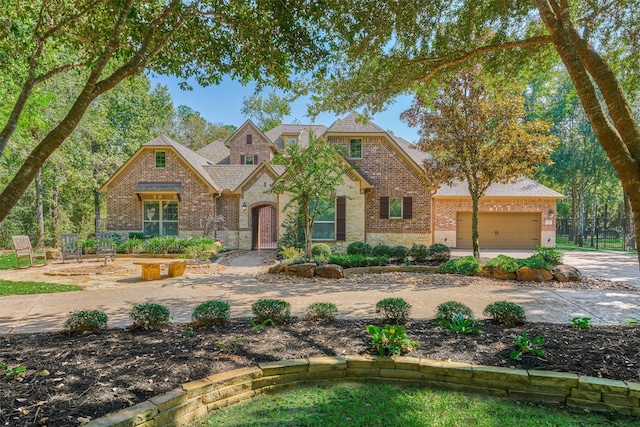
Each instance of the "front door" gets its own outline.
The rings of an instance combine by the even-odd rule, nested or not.
[[[260,249],[277,249],[277,215],[276,208],[272,206],[261,206],[252,209],[252,248],[257,250]]]

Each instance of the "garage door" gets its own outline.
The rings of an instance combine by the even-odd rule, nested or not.
[[[479,240],[480,249],[533,249],[540,244],[540,213],[500,213],[480,212],[478,218]],[[457,248],[472,248],[471,231],[471,222],[472,214],[468,212],[457,212]]]

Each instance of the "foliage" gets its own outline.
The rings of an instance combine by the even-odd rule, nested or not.
[[[307,314],[305,320],[315,321],[318,320],[322,320],[331,321],[335,320],[338,310],[336,305],[332,303],[326,303],[319,302],[313,303],[307,308]]]
[[[459,313],[449,317],[451,318],[440,316],[434,322],[434,324],[439,326],[450,332],[455,332],[459,334],[479,334],[483,329],[479,322],[472,317],[467,316],[463,313]]]
[[[383,266],[389,264],[389,257],[377,257],[365,256],[357,254],[348,255],[340,254],[336,255],[331,255],[329,258],[329,262],[332,264],[336,264],[341,266],[344,268],[364,267],[371,266]]]
[[[280,97],[274,92],[270,92],[267,98],[263,99],[261,95],[255,94],[247,98],[243,98],[243,106],[240,112],[245,116],[256,121],[255,125],[263,132],[266,132],[281,124],[284,118],[291,114],[290,100],[285,97]]]
[[[46,293],[65,292],[74,291],[81,291],[85,289],[79,285],[71,285],[52,283],[25,281],[12,281],[0,279],[0,296],[13,295],[39,294]]]
[[[513,350],[510,354],[510,358],[516,360],[522,360],[522,356],[529,353],[533,353],[539,357],[544,357],[544,353],[541,348],[544,343],[544,341],[540,336],[536,336],[533,340],[530,340],[527,335],[527,331],[523,331],[521,335],[513,334],[509,335],[515,340],[515,344],[518,348],[517,350]]]
[[[512,325],[521,324],[526,321],[526,315],[524,310],[520,305],[507,301],[497,301],[487,305],[483,311],[483,314],[490,316],[496,321],[505,325]]]
[[[414,243],[409,251],[409,256],[413,257],[415,261],[420,262],[426,261],[429,256],[429,250],[426,245]]]
[[[394,258],[401,261],[405,259],[409,254],[409,248],[406,248],[408,247],[402,245],[398,245],[391,248],[391,252],[390,254],[391,258]]]
[[[396,323],[402,324],[406,323],[410,316],[411,310],[411,305],[401,298],[385,298],[385,299],[378,301],[376,305],[376,314],[380,314],[384,321],[392,321]]]
[[[449,319],[458,314],[463,314],[469,318],[473,318],[473,312],[469,307],[462,303],[455,301],[447,301],[438,305],[436,309],[436,317],[438,318],[443,317],[441,318]]]
[[[450,248],[443,244],[435,243],[428,248],[428,258],[433,261],[442,262],[447,262],[450,258]]]
[[[220,342],[216,343],[224,353],[225,352],[232,354],[235,354],[237,351],[239,342],[241,341],[241,337],[240,336],[236,336],[231,342],[231,340],[226,342]]]
[[[64,324],[65,330],[69,333],[92,331],[97,331],[107,327],[108,316],[104,312],[97,310],[83,310],[81,311],[75,311],[70,313]]]
[[[303,250],[305,248],[304,221],[304,214],[297,214],[289,212],[286,215],[282,225],[284,232],[281,234],[279,242],[279,247],[292,247]]]
[[[523,261],[506,255],[501,254],[486,262],[485,265],[487,267],[498,268],[507,272],[513,273],[517,270],[523,266]]]
[[[562,264],[563,253],[560,251],[554,248],[537,247],[534,251],[534,255],[540,256],[544,261],[552,266],[554,266]]]
[[[131,326],[132,328],[155,329],[159,329],[169,324],[172,318],[169,309],[165,306],[154,303],[144,303],[133,306],[129,316],[133,322]]]
[[[374,325],[368,325],[366,328],[371,338],[371,344],[375,351],[380,355],[384,355],[389,356],[406,354],[419,345],[417,343],[407,337],[407,330],[400,325],[392,325],[386,324],[384,329]]]
[[[265,319],[262,323],[257,323],[251,318],[247,318],[247,319],[250,323],[255,331],[259,333],[265,326],[269,325],[273,327],[275,327],[276,326],[273,320],[269,319]]]
[[[124,254],[140,253],[144,252],[145,248],[145,244],[144,240],[139,239],[135,238],[131,238],[120,243],[117,247],[117,253]]]
[[[477,260],[474,256],[467,256],[456,259],[453,259],[443,264],[439,267],[440,270],[447,273],[452,273],[466,275],[473,275],[481,270],[481,266]]]
[[[158,254],[181,253],[181,248],[178,239],[179,238],[167,236],[157,236],[150,239],[146,242],[146,246],[145,251],[151,254]]]
[[[216,246],[213,242],[209,243],[204,242],[192,244],[191,242],[187,242],[186,246],[182,247],[182,252],[185,254],[186,258],[206,261],[210,259],[215,259],[217,253]]]
[[[5,375],[6,376],[10,377],[15,380],[15,379],[19,379],[19,378],[26,370],[26,366],[22,365],[10,366],[6,364],[2,363],[0,363],[0,370],[4,371]]]
[[[367,256],[371,254],[371,246],[365,242],[356,241],[351,243],[347,246],[347,255],[358,255]]]
[[[298,264],[306,262],[306,258],[304,257],[304,253],[302,249],[299,249],[295,247],[286,247],[282,246],[280,249],[280,255],[282,258],[282,264],[287,265],[291,265]]]
[[[133,239],[144,240],[145,238],[145,233],[143,232],[129,232],[128,235],[128,239]]]
[[[219,300],[210,300],[197,305],[192,312],[192,321],[196,326],[200,326],[214,324],[225,324],[229,322],[230,318],[230,306],[227,302]]]
[[[591,327],[591,318],[587,317],[572,317],[571,322],[576,328],[583,329],[590,329]]]
[[[317,257],[323,261],[325,261],[330,257],[332,253],[331,249],[328,244],[320,243],[316,243],[311,246],[311,253],[315,260],[316,256]]]
[[[530,257],[523,260],[523,266],[525,266],[534,269],[542,269],[551,270],[551,265],[547,262],[545,260],[541,255],[534,255]]]
[[[89,238],[80,242],[82,249],[83,254],[95,254],[97,250],[97,243],[98,243],[97,239],[93,238]]]
[[[254,320],[257,322],[263,322],[269,319],[275,322],[286,322],[291,318],[290,309],[290,304],[284,300],[274,299],[260,299],[252,305],[252,311],[254,315]]]
[[[389,245],[378,243],[378,244],[374,246],[371,250],[371,255],[375,257],[376,256],[385,256],[389,258],[393,257],[392,256],[392,249]]]

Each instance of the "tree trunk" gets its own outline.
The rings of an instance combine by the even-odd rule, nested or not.
[[[36,200],[36,247],[44,247],[44,232],[45,234],[44,219],[43,193],[41,172],[42,171],[38,170],[35,178]]]
[[[309,206],[305,206],[305,255],[308,262],[312,259],[311,255],[312,237],[312,230],[313,224],[309,215]]]
[[[59,231],[59,214],[60,210],[59,205],[59,190],[57,182],[52,189],[51,200],[51,219],[52,241],[52,247],[58,247],[59,243],[58,241]]]
[[[472,194],[472,239],[473,255],[476,259],[480,259],[479,240],[478,223],[479,197]]]
[[[627,250],[636,250],[635,234],[634,217],[629,197],[626,191],[624,191],[624,204],[625,218],[624,237]]]
[[[100,194],[95,188],[94,193],[94,201],[95,223],[95,232],[97,233],[101,231],[101,203]],[[99,182],[99,165],[98,161],[94,160],[93,167],[93,177],[96,184]],[[97,141],[93,140],[91,143],[91,151],[95,160],[100,149],[100,145]]]
[[[571,205],[571,221],[570,234],[567,242],[569,243],[572,242],[577,243],[578,224],[577,193],[577,186],[574,179],[571,185],[572,202]]]

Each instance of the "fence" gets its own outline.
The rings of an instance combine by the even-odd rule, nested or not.
[[[574,222],[573,218],[557,218],[556,225],[556,245],[560,248],[577,248],[599,250],[607,249],[614,250],[635,250],[635,233],[633,227],[628,231],[627,226],[626,218],[622,217],[597,217],[595,218],[585,218],[582,220],[578,219]]]

